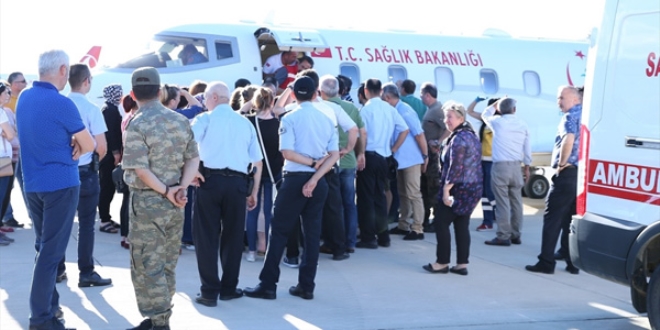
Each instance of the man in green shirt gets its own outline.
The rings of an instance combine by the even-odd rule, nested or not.
[[[343,109],[356,124],[359,130],[359,136],[357,141],[353,150],[347,150],[346,147],[348,143],[348,133],[338,127],[340,152],[339,176],[340,186],[344,211],[344,226],[346,234],[346,250],[351,253],[355,250],[357,231],[357,210],[355,202],[355,184],[356,170],[362,170],[365,165],[365,160],[364,153],[366,141],[366,130],[358,110],[351,102],[341,100],[337,92],[333,94],[327,89],[321,93],[323,100],[337,104]]]
[[[427,106],[418,98],[413,95],[416,89],[416,85],[414,81],[407,79],[401,83],[399,90],[400,100],[406,103],[412,107],[417,114],[420,121],[423,121],[424,116],[427,110]]]

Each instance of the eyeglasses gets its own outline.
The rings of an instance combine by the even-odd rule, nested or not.
[[[26,80],[16,80],[13,82],[20,83],[26,83]]]

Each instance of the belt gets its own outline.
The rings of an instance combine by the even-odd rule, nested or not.
[[[232,176],[244,178],[247,178],[247,174],[237,171],[232,170],[227,168],[223,169],[210,169],[209,167],[209,171],[211,175]]]
[[[90,164],[82,165],[78,166],[79,171],[82,170],[84,171],[89,170],[91,169],[92,163],[88,163]]]
[[[316,172],[303,172],[305,171],[290,172],[284,171],[283,174],[284,177],[291,176],[311,176]]]

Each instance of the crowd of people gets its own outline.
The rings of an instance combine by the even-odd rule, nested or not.
[[[1,233],[0,246],[12,243],[5,233],[23,225],[13,218],[9,196],[16,177],[36,235],[36,257],[30,297],[30,329],[64,329],[56,284],[66,279],[64,256],[76,211],[78,215],[78,249],[79,287],[111,285],[112,279],[102,277],[94,270],[93,253],[97,207],[100,233],[121,234],[121,246],[130,250],[131,272],[138,308],[145,319],[135,329],[169,329],[177,261],[183,249],[195,251],[200,281],[196,303],[212,308],[218,301],[243,297],[276,299],[280,264],[299,269],[299,284],[288,289],[290,295],[313,300],[319,255],[328,253],[334,261],[347,260],[358,249],[388,248],[394,234],[406,241],[423,240],[425,233],[435,233],[437,242],[436,259],[422,268],[429,272],[468,275],[470,244],[469,219],[480,200],[485,215],[478,231],[497,229],[497,236],[485,244],[499,246],[521,244],[522,214],[521,188],[529,174],[531,155],[527,126],[516,115],[516,100],[508,97],[488,100],[488,106],[481,114],[474,109],[484,98],[478,97],[467,107],[450,99],[442,104],[433,83],[423,83],[416,98],[417,85],[412,80],[383,84],[377,79],[367,79],[358,89],[359,105],[350,98],[352,82],[344,76],[318,75],[311,57],[286,51],[265,61],[263,83],[257,86],[242,78],[235,82],[233,92],[226,83],[196,81],[188,88],[163,83],[156,68],[144,67],[133,71],[130,92],[125,93],[120,85],[103,86],[105,103],[101,110],[86,98],[94,80],[86,64],[70,64],[66,53],[56,50],[40,54],[38,79],[27,90],[24,75],[15,72],[0,88],[0,127],[3,143],[0,153],[10,166],[5,173],[0,167]],[[570,261],[566,239],[569,219],[575,207],[575,176],[582,89],[562,85],[557,102],[565,114],[559,127],[552,166],[557,169],[546,205],[541,256],[537,264],[526,267],[531,272],[554,273],[555,259],[566,259],[569,273],[579,273]],[[237,288],[241,261],[254,262],[263,255],[264,261],[257,286]],[[119,224],[110,216],[110,204],[116,193],[123,193]],[[454,228],[456,264],[451,266],[451,224]],[[481,130],[475,130],[467,119],[469,115],[482,121]],[[562,229],[561,250],[553,253]],[[69,83],[72,91],[66,96],[59,93]]]

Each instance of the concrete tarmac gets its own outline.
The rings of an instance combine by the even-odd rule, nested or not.
[[[237,329],[457,329],[480,330],[503,329],[523,330],[532,329],[593,329],[632,330],[651,329],[645,314],[640,316],[632,307],[628,288],[582,272],[574,276],[564,270],[565,262],[558,262],[555,275],[543,275],[526,272],[524,266],[535,263],[540,249],[543,201],[525,199],[525,218],[521,245],[508,247],[488,246],[483,242],[494,237],[495,232],[476,232],[475,228],[481,223],[481,209],[477,206],[470,224],[472,243],[468,276],[426,273],[421,266],[435,260],[436,235],[427,233],[424,240],[408,242],[401,240],[401,236],[392,236],[392,247],[358,251],[345,261],[334,261],[327,255],[320,255],[314,300],[307,301],[288,295],[288,288],[297,284],[297,270],[282,266],[276,300],[264,300],[245,297],[229,301],[219,301],[217,307],[205,307],[194,302],[200,285],[194,251],[183,250],[177,269],[177,292],[173,299],[172,330]],[[95,255],[98,273],[113,280],[112,286],[78,289],[77,252],[76,248],[77,218],[67,251],[67,268],[68,280],[57,285],[67,327],[82,329],[126,329],[138,325],[143,318],[138,311],[130,274],[130,263],[128,251],[120,247],[120,235],[96,232]],[[15,243],[0,248],[0,330],[27,329],[30,311],[28,298],[34,259],[34,237],[25,208],[15,189],[12,198],[16,220],[26,223],[26,228],[7,235],[16,239]],[[239,288],[257,285],[263,259],[258,257],[256,263],[242,261]],[[112,215],[118,220],[121,196],[117,195],[113,203]]]

